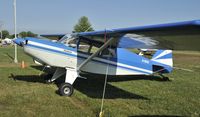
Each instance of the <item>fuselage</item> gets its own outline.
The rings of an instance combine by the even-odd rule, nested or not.
[[[141,56],[122,48],[117,48],[115,51],[116,56],[111,56],[107,57],[103,56],[98,56],[94,58],[81,69],[81,71],[86,72],[98,74],[106,74],[106,70],[108,66],[108,75],[148,75],[153,73],[153,64],[151,60],[142,56]],[[57,67],[67,68],[71,68],[76,69],[82,62],[88,58],[91,54],[84,53],[77,50],[77,48],[71,47],[62,43],[58,43],[47,40],[38,39],[34,38],[25,38],[26,42],[23,46],[25,52],[32,57],[42,63],[46,65]]]

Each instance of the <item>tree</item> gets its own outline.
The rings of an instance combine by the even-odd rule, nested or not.
[[[26,37],[37,37],[37,34],[35,34],[30,31],[27,32],[23,31],[19,33],[19,36],[23,38]]]
[[[94,31],[94,29],[92,27],[91,23],[90,23],[88,18],[86,16],[82,16],[79,20],[78,22],[74,27],[74,31],[72,32],[85,32]]]
[[[26,37],[27,37],[27,32],[23,31],[19,33],[19,36],[23,38]]]
[[[35,34],[30,31],[27,32],[27,37],[37,37],[37,34]]]
[[[2,39],[8,38],[9,36],[9,32],[6,30],[2,30]]]
[[[10,40],[11,39],[14,39],[15,38],[15,34],[11,34],[13,35],[9,35]]]

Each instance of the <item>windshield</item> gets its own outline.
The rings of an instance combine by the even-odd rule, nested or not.
[[[65,41],[71,37],[71,35],[69,34],[67,34],[61,38],[58,42],[60,43],[64,43]]]
[[[68,46],[76,48],[75,47],[77,46],[76,41],[76,37],[70,34],[67,34],[61,38],[58,42],[58,43],[62,43]]]

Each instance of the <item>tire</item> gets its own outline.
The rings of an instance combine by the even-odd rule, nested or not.
[[[59,92],[61,96],[71,96],[72,95],[74,90],[72,85],[68,83],[62,83],[59,87]]]

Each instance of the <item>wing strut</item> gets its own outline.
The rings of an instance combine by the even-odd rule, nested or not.
[[[106,43],[101,46],[97,51],[90,56],[83,62],[81,63],[77,69],[78,71],[91,60],[95,57],[103,50],[107,47],[108,47],[109,43],[110,45],[111,43],[114,38],[110,38],[110,39],[106,41]]]

